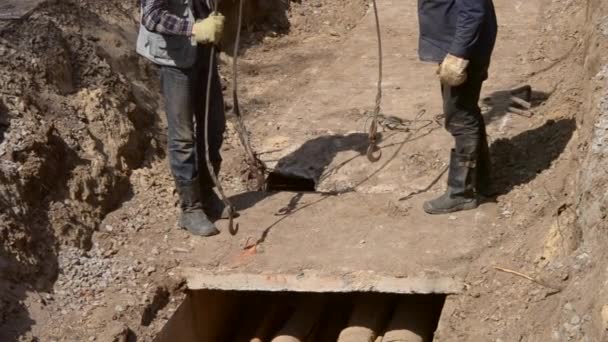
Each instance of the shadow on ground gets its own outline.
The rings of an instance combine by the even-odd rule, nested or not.
[[[506,194],[519,185],[526,184],[536,178],[538,174],[550,168],[553,162],[558,159],[571,139],[576,128],[576,123],[574,119],[563,119],[556,121],[550,120],[540,127],[521,133],[511,138],[496,140],[490,147],[493,165],[492,177],[498,194]]]
[[[293,153],[279,160],[277,169],[288,174],[293,171],[294,175],[300,177],[309,177],[317,182],[322,177],[339,169],[356,158],[365,157],[368,145],[368,135],[361,133],[354,133],[345,136],[341,135],[325,136],[308,141]],[[304,204],[299,203],[303,196],[303,192],[295,193],[286,205],[274,214],[279,218],[264,230],[260,238],[252,245],[247,247],[253,247],[264,242],[272,229],[286,218],[297,212],[318,204],[331,197],[355,191],[357,187],[366,182],[386,168],[396,157],[402,153],[403,148],[407,143],[427,136],[440,126],[434,126],[407,132],[405,139],[388,144],[383,144],[380,148],[385,151],[390,147],[395,147],[391,154],[383,156],[377,166],[370,167],[370,174],[351,188],[333,192],[322,193],[320,197],[314,201]],[[233,197],[232,200],[238,210],[243,210],[251,207],[265,198],[272,195],[271,193],[245,193]],[[327,166],[329,166],[339,152],[348,150],[357,152],[357,154],[336,166],[331,170],[327,170]],[[380,134],[380,141],[389,139],[391,135],[384,137]]]
[[[511,102],[510,98],[512,95],[510,90],[504,90],[495,92],[481,100],[482,106],[487,107],[486,111],[483,114],[486,124],[496,121],[507,115],[518,115],[507,112]],[[550,97],[549,93],[538,91],[532,91],[530,101],[533,109],[546,101]],[[519,97],[521,96],[515,94]]]
[[[306,142],[292,153],[280,159],[277,164],[275,170],[284,175],[295,176],[308,179],[312,179],[316,183],[326,169],[334,159],[338,153],[346,151],[355,151],[361,155],[366,153],[368,138],[367,134],[361,133],[353,133],[346,135],[331,135],[318,137]],[[238,210],[245,210],[253,206],[262,200],[272,195],[272,193],[252,192],[248,192],[233,196],[231,200]],[[296,194],[293,200],[284,208],[280,210],[279,214],[284,215],[292,211],[288,208],[296,208],[302,194]]]
[[[536,178],[538,174],[550,168],[552,164],[563,152],[571,139],[576,128],[576,123],[574,119],[562,119],[557,121],[551,120],[539,127],[519,134],[507,139],[500,139],[494,142],[490,148],[493,162],[493,171],[492,176],[497,194],[506,194],[519,185],[526,184]],[[367,135],[359,133],[346,136],[327,136],[314,139],[306,143],[293,153],[280,160],[279,164],[288,170],[292,168],[301,172],[298,176],[307,176],[320,177],[324,170],[331,162],[339,151],[352,150],[364,155],[367,144]],[[315,201],[302,205],[300,202],[304,193],[295,193],[288,203],[274,214],[279,217],[277,221],[265,229],[262,235],[253,246],[264,242],[271,229],[288,216],[308,207],[315,205],[338,193],[326,193]],[[240,194],[231,198],[240,211],[251,207],[272,194],[255,192]],[[414,138],[410,137],[402,142],[403,145]],[[374,172],[379,172],[386,165],[382,165]],[[402,148],[398,148],[394,155],[399,154]],[[310,169],[302,168],[307,162]],[[393,159],[387,156],[387,164]],[[442,174],[434,182],[438,181]]]

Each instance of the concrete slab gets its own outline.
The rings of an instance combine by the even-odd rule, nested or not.
[[[312,270],[305,270],[298,274],[285,274],[268,272],[260,274],[238,273],[219,273],[202,271],[196,268],[184,269],[189,289],[196,290],[206,289],[236,291],[256,291],[261,290],[271,292],[287,291],[292,292],[309,292],[330,293],[353,292],[368,292],[410,294],[414,293],[421,294],[440,293],[451,294],[458,293],[463,290],[463,283],[451,277],[393,277],[379,276],[372,271],[351,273],[341,276],[321,275]]]
[[[433,118],[442,111],[435,65],[418,62],[417,51],[416,1],[381,0],[379,6],[383,32],[384,54],[383,112],[411,122],[410,131],[385,131],[381,144],[384,158],[378,163],[369,163],[363,154],[368,139],[362,131],[366,121],[363,109],[369,109],[375,98],[377,70],[375,24],[370,11],[341,45],[332,62],[312,67],[306,73],[317,75],[297,96],[289,97],[289,103],[267,115],[251,127],[254,138],[265,136],[267,141],[258,151],[277,151],[263,154],[270,167],[315,179],[320,190],[329,191],[356,190],[339,196],[282,193],[267,197],[251,194],[237,196],[234,200],[241,208],[240,231],[235,238],[225,233],[216,238],[192,241],[190,245],[196,251],[182,259],[189,263],[182,270],[192,288],[246,289],[308,291],[361,291],[370,290],[406,293],[457,293],[462,289],[469,265],[487,246],[485,231],[498,229],[500,217],[496,205],[486,204],[474,211],[442,216],[428,216],[421,209],[423,201],[439,195],[445,187],[446,162],[453,140]],[[504,63],[494,63],[487,93],[511,88],[520,82],[518,65],[511,60],[519,55],[512,53],[526,34],[525,30],[497,44],[497,62],[509,57]],[[529,123],[490,106],[485,108],[491,137],[503,138],[516,127],[528,128]],[[519,4],[500,0],[496,6],[504,12],[521,11],[536,13],[536,3]],[[257,248],[243,249],[257,242]],[[417,120],[423,108],[427,113]],[[221,223],[224,233],[228,227]]]
[[[368,194],[352,193],[336,195],[280,193],[252,201],[256,194],[234,198],[238,206],[251,206],[241,211],[239,232],[236,238],[228,235],[225,221],[218,224],[225,231],[219,238],[206,241],[183,259],[190,262],[179,270],[192,289],[334,292],[370,291],[402,293],[458,293],[463,289],[469,263],[484,246],[483,232],[495,215],[496,207],[490,203],[475,211],[444,216],[431,216],[424,214],[420,208],[422,198],[405,203],[398,202],[398,197],[390,194]],[[223,245],[222,249],[204,248],[209,244]]]

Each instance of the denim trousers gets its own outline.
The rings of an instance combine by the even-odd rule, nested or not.
[[[212,181],[209,175],[205,155],[205,147],[208,142],[210,161],[214,167],[218,168],[222,159],[220,154],[226,122],[222,89],[217,67],[217,58],[215,58],[213,68],[209,69],[209,61],[211,50],[211,46],[199,46],[197,62],[191,68],[185,69],[165,66],[161,66],[161,88],[164,100],[168,126],[168,155],[171,171],[177,183],[188,183],[198,178],[202,186],[213,187]],[[205,137],[205,107],[209,101],[208,136]],[[206,98],[207,83],[210,72],[212,79],[209,99]]]

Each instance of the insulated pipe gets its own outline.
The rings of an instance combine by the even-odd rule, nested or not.
[[[382,342],[423,342],[432,340],[433,329],[432,324],[435,309],[433,302],[422,297],[415,297],[409,296],[400,300],[387,329]]]
[[[306,342],[310,337],[316,328],[323,310],[325,301],[323,295],[314,295],[314,296],[306,298],[296,309],[294,313],[285,324],[272,341],[273,342]]]
[[[285,316],[288,314],[289,310],[288,306],[278,301],[273,304],[264,317],[261,323],[255,332],[254,337],[250,339],[250,342],[264,342],[269,340],[274,332],[281,327],[285,320]]]
[[[356,302],[347,327],[340,333],[337,342],[375,342],[376,338],[381,334],[381,330],[389,317],[391,309],[390,301],[388,296],[376,296],[365,294],[358,297]]]

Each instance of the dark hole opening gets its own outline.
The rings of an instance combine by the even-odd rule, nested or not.
[[[292,175],[284,174],[276,171],[269,174],[266,181],[266,190],[269,192],[278,192],[282,191],[295,192],[316,192],[316,184],[313,179]]]
[[[295,336],[297,341],[334,342],[340,340],[368,340],[363,336],[375,339],[380,336],[388,340],[409,340],[416,336],[415,341],[432,342],[447,295],[441,294],[418,295],[379,293],[306,293],[284,292],[199,290],[190,292],[186,300],[157,338],[156,342],[184,341],[211,341],[242,342],[259,341],[268,342],[279,336]]]

